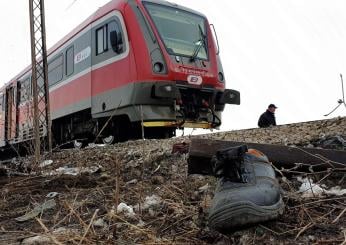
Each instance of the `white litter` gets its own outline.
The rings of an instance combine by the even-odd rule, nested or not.
[[[341,187],[340,186],[336,186],[334,187],[333,187],[328,190],[326,190],[326,193],[329,194],[339,196],[345,195],[346,193],[346,189],[341,189]]]
[[[24,215],[23,215],[14,219],[19,222],[24,222],[34,218],[41,214],[46,210],[53,209],[56,205],[56,203],[54,199],[48,199],[50,200],[46,201],[42,204],[35,206],[35,208],[29,212]]]
[[[53,234],[56,235],[70,235],[79,234],[80,231],[76,229],[67,228],[63,227],[60,227],[58,228],[54,230],[53,229]]]
[[[297,179],[298,181],[302,183],[302,184],[300,187],[298,192],[301,193],[302,193],[302,197],[305,198],[321,196],[323,194],[324,190],[324,189],[317,184],[314,184],[312,179],[306,178],[301,178],[300,175]]]
[[[51,165],[53,162],[53,160],[47,160],[43,161],[43,162],[39,164],[40,169],[41,168]]]
[[[52,243],[52,241],[49,237],[45,236],[37,235],[39,236],[30,237],[23,240],[21,244],[25,245],[29,245],[50,244]]]
[[[108,145],[104,144],[101,144],[89,143],[87,147],[84,148],[89,149],[91,149],[97,147],[104,147]]]
[[[208,183],[207,184],[199,188],[199,191],[203,192],[208,190],[210,187]]]
[[[146,197],[142,207],[144,210],[150,208],[154,206],[158,206],[162,201],[160,197],[154,194],[152,196],[148,196]]]
[[[346,189],[342,189],[338,186],[333,187],[329,189],[324,185],[314,184],[312,179],[306,178],[297,177],[297,180],[302,183],[302,184],[297,192],[302,193],[302,197],[305,198],[315,197],[319,197],[323,195],[333,195],[340,196],[346,194]]]
[[[128,205],[124,203],[120,203],[117,207],[117,212],[119,213],[123,213],[125,216],[130,217],[134,217],[135,215],[135,211],[134,213],[133,208],[132,206],[128,206]]]
[[[133,180],[126,182],[125,186],[126,185],[135,184],[139,181],[137,179],[133,179]]]
[[[99,166],[83,167],[85,168],[73,167],[64,166],[56,169],[47,173],[43,173],[44,176],[51,176],[64,174],[65,175],[69,175],[76,176],[79,174],[84,173],[88,173],[92,174],[95,173],[100,170],[101,167]]]
[[[46,197],[51,198],[57,197],[56,196],[60,193],[56,192],[51,192],[47,194]]]
[[[96,227],[106,227],[107,225],[105,221],[101,218],[98,219],[93,222],[93,225]]]
[[[58,174],[62,174],[71,175],[75,176],[79,174],[81,170],[79,169],[81,168],[75,167],[75,168],[64,166],[65,167],[60,167],[55,170]]]
[[[138,227],[142,227],[145,226],[145,222],[144,221],[140,219],[137,225]]]
[[[52,232],[55,234],[64,234],[65,233],[66,234],[67,233],[67,229],[64,227],[60,227],[56,229]]]

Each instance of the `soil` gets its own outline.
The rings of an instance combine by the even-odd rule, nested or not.
[[[162,140],[138,140],[107,146],[94,145],[83,149],[67,149],[44,156],[42,160],[52,160],[52,164],[42,167],[35,165],[31,157],[14,159],[11,163],[6,163],[6,174],[0,175],[0,244],[346,244],[346,195],[316,194],[306,199],[298,190],[301,184],[296,177],[308,177],[314,182],[327,189],[338,186],[342,189],[346,188],[344,171],[332,169],[319,173],[290,173],[290,170],[277,172],[285,205],[285,212],[276,220],[248,227],[243,227],[225,234],[209,229],[207,223],[208,212],[213,196],[216,180],[213,176],[187,175],[187,164],[188,153],[172,153],[173,146],[178,143],[190,143],[191,136]],[[53,208],[45,209],[37,216],[22,222],[16,220],[50,199],[54,199],[56,204]],[[193,137],[221,138],[220,133]],[[125,211],[116,210],[120,203],[126,204]],[[74,170],[75,175],[66,174],[66,170]],[[312,137],[315,143],[317,137]],[[134,212],[126,211],[132,208]],[[34,237],[36,241],[29,240]]]

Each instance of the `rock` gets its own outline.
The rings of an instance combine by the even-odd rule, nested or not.
[[[41,245],[52,244],[52,240],[49,237],[41,235],[38,235],[38,236],[27,238],[23,240],[21,244],[26,245]]]
[[[93,222],[93,224],[96,228],[97,227],[105,228],[107,225],[105,221],[101,218],[98,219]]]
[[[145,203],[144,201],[142,208],[145,209],[143,210],[155,207],[161,204],[162,201],[160,197],[154,194],[155,195],[149,196],[148,195],[145,199]]]

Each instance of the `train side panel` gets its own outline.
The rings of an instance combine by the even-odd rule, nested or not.
[[[0,147],[1,147],[5,146],[6,142],[5,144],[5,96],[3,91],[0,91]]]
[[[91,40],[91,34],[90,25],[81,32],[57,50],[54,58],[49,61],[49,68],[48,75],[50,95],[51,113],[52,120],[66,116],[91,107],[91,46],[90,48]],[[54,60],[59,60],[59,70],[55,76],[54,72],[54,66],[52,66]],[[57,78],[56,76],[61,76]]]

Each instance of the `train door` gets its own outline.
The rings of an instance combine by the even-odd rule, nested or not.
[[[123,20],[121,14],[117,12],[110,14],[99,21],[92,24],[92,46],[94,51],[92,57],[92,74],[91,78],[92,82],[92,114],[95,115],[99,113],[106,113],[118,107],[125,100],[121,98],[128,92],[124,85],[128,85],[129,75],[128,40]]]
[[[6,88],[5,113],[5,139],[8,141],[14,139],[16,135],[16,123],[17,115],[16,110],[17,112],[16,103],[16,87],[12,85],[10,85],[10,86]]]

